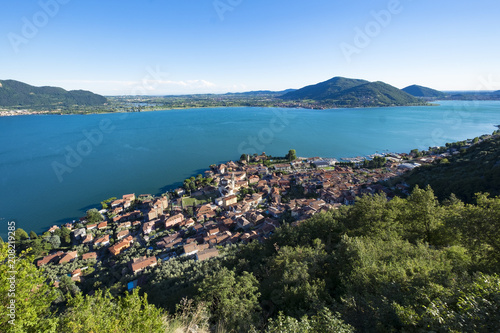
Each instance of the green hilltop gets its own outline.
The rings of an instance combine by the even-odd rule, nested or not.
[[[21,82],[13,80],[0,80],[0,107],[23,108],[31,109],[52,108],[56,109],[61,108],[66,108],[76,106],[101,106],[108,102],[106,98],[88,91],[80,90],[76,90],[68,91],[62,88],[45,86],[43,87],[37,87]]]
[[[404,91],[415,97],[434,98],[442,98],[446,96],[446,94],[440,91],[426,87],[421,86],[417,85],[412,85],[401,89]]]
[[[331,99],[331,96],[340,92],[369,82],[365,80],[342,78],[344,77],[335,77],[330,80],[313,85],[307,86],[298,90],[292,91],[281,96],[284,99],[309,99],[320,100]]]
[[[364,80],[339,77],[335,77],[327,81],[305,87],[282,95],[281,98],[285,100],[311,100],[316,101],[322,104],[329,104],[329,106],[346,107],[369,107],[392,106],[420,105],[425,104],[422,100],[411,95],[395,87],[380,81],[375,82],[371,82]]]

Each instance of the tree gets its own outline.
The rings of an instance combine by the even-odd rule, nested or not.
[[[28,235],[25,230],[19,228],[15,230],[15,242],[18,243],[21,241],[27,240],[29,238]]]
[[[35,256],[33,257],[37,257],[41,255],[45,252],[47,252],[51,250],[52,249],[52,245],[41,238],[37,238],[29,243],[27,247],[29,254]]]
[[[185,179],[183,185],[183,186],[186,191],[190,191],[190,187],[191,181],[190,179]]]
[[[79,287],[77,286],[76,285],[74,281],[68,276],[67,275],[63,275],[60,279],[59,289],[62,293],[64,295],[69,294],[73,297],[77,295],[80,291]]]
[[[63,226],[60,230],[60,236],[61,240],[64,245],[69,245],[71,242],[71,230]]]
[[[287,314],[300,317],[309,312],[322,307],[331,300],[326,288],[326,282],[325,277],[329,274],[327,261],[328,257],[324,245],[320,239],[312,239],[313,246],[284,246],[279,248],[275,256],[266,265],[269,276],[266,280],[262,282],[263,288],[263,294],[270,298],[273,303]]]
[[[246,154],[242,154],[240,157],[240,161],[247,161],[248,155]]]
[[[376,236],[386,238],[390,238],[399,232],[401,228],[400,224],[396,222],[397,212],[402,208],[406,202],[397,197],[388,202],[385,193],[373,195],[366,195],[357,198],[355,204],[350,208],[346,217],[344,223],[349,230],[347,234],[355,236]]]
[[[412,304],[406,307],[400,306],[396,306],[396,312],[403,324],[411,330],[402,330],[417,332],[421,331],[466,332],[496,332],[500,331],[500,279],[498,275],[485,275],[480,273],[475,276],[473,281],[441,292],[437,295],[433,295],[430,304],[421,305],[419,304]]]
[[[275,320],[270,319],[266,333],[314,333],[318,332],[325,333],[327,332],[332,333],[354,333],[354,328],[350,325],[345,323],[341,318],[339,313],[333,313],[327,308],[323,308],[315,315],[309,319],[307,316],[302,317],[300,321],[294,318],[295,317],[285,316],[281,311]]]
[[[102,216],[96,208],[91,208],[93,209],[87,210],[86,214],[86,218],[89,223],[96,223],[104,220]]]
[[[483,265],[489,270],[500,272],[500,198],[488,198],[488,194],[476,194],[477,205],[467,205],[459,221],[459,226],[462,236],[463,242],[473,256],[473,260],[479,265]]]
[[[406,237],[412,241],[416,241],[421,240],[432,244],[436,241],[435,236],[436,236],[435,232],[442,224],[442,209],[438,204],[438,202],[431,187],[427,185],[426,189],[420,189],[417,184],[412,192],[407,201],[407,208],[404,213],[405,225],[407,233]]]
[[[290,160],[288,161],[292,161],[296,159],[297,159],[296,152],[296,150],[295,149],[291,149],[286,156],[286,159]]]
[[[195,191],[196,189],[196,184],[193,182],[192,181],[189,185],[189,190],[191,191]]]
[[[50,311],[50,306],[56,296],[53,288],[48,286],[45,282],[46,278],[42,273],[33,263],[34,256],[27,256],[24,252],[17,256],[9,250],[7,244],[0,244],[0,279],[0,303],[3,309],[7,309],[8,313],[3,313],[0,322],[0,332],[29,332],[55,332],[56,319]],[[15,267],[11,268],[7,263],[8,259],[13,257],[15,260]],[[14,326],[7,321],[14,318],[8,315],[15,312]],[[14,307],[10,304],[15,304],[15,311],[9,309]],[[15,291],[11,290],[15,285]],[[13,275],[11,271],[17,272]]]
[[[54,249],[56,249],[60,247],[61,243],[60,236],[57,235],[53,235],[46,239],[48,243],[50,243]]]
[[[198,290],[198,299],[206,304],[209,309],[215,323],[221,323],[226,327],[232,329],[236,329],[240,331],[248,331],[251,320],[260,308],[258,301],[260,293],[258,293],[257,280],[252,273],[244,272],[240,275],[236,276],[235,272],[231,271],[224,267],[218,272],[216,272],[204,279],[196,286]]]
[[[37,239],[38,236],[37,235],[34,231],[30,231],[29,237],[31,241],[32,240]]]
[[[101,202],[102,207],[103,209],[107,209],[108,207],[108,203],[112,202],[112,201],[116,200],[116,197],[112,197],[108,199]]]
[[[385,165],[387,161],[385,157],[375,156],[374,156],[372,160],[369,161],[365,159],[363,162],[363,167],[368,168],[372,168],[370,169],[376,168],[380,168]]]
[[[83,296],[79,293],[74,297],[70,297],[68,303],[68,307],[60,319],[57,331],[70,333],[75,332],[117,332],[130,333],[143,332],[162,333],[166,331],[166,317],[163,311],[148,303],[147,299],[147,295],[140,297],[137,288],[133,293],[114,299],[109,292],[97,291],[94,296]]]

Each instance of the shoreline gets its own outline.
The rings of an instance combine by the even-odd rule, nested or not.
[[[393,155],[406,156],[410,156],[410,153],[384,152],[380,153],[376,152],[376,153],[353,157],[346,157],[338,158],[336,162],[340,165],[353,164],[358,164],[363,162],[363,160],[369,160],[376,156],[381,156],[385,157]],[[160,196],[165,193],[172,192],[177,186],[176,184],[180,184],[182,180],[163,187],[168,192],[154,194],[154,196]],[[224,160],[219,163],[225,163],[232,162],[232,160]],[[327,157],[320,157],[320,159],[329,160],[333,158]],[[204,168],[203,172],[211,170],[209,165],[208,168]],[[478,137],[486,136],[490,136],[493,134],[483,134]],[[100,206],[96,203],[95,205],[88,205],[88,207],[93,206]],[[457,142],[464,141],[473,139],[466,139],[464,140],[455,141]],[[500,129],[500,125],[494,125],[495,127]],[[0,220],[7,220],[6,218],[0,217]],[[60,223],[55,225],[63,225],[64,223],[59,222]],[[306,159],[308,158],[299,157],[299,159]],[[17,222],[15,218],[10,219]],[[65,218],[63,218],[58,221],[65,220]],[[73,218],[67,218],[68,221]],[[307,159],[311,159],[314,157],[310,157]],[[49,223],[53,225],[55,224]]]
[[[375,106],[331,107],[323,106],[314,107],[277,105],[257,106],[259,105],[251,106],[246,105],[232,106],[196,106],[165,108],[137,111],[117,111],[113,112],[109,111],[97,112],[71,112],[63,113],[59,111],[36,111],[25,109],[27,110],[0,110],[0,117],[26,116],[33,115],[55,115],[59,116],[72,115],[83,115],[106,114],[140,113],[147,112],[178,110],[189,110],[223,108],[279,108],[286,109],[309,110],[338,110],[361,109],[393,108],[404,107],[413,107],[426,106],[428,107],[439,106],[439,104],[429,103],[423,104],[395,105]]]
[[[326,161],[327,160],[336,160],[333,169],[328,168],[322,169],[323,168],[310,169],[312,170],[333,171],[336,164],[340,167],[354,167],[359,168],[363,162],[373,160],[374,157],[380,157],[387,158],[388,163],[392,157],[393,158],[400,159],[399,165],[408,164],[417,164],[415,161],[416,157],[412,157],[411,153],[405,153],[389,152],[381,153],[375,152],[377,153],[354,157],[344,157],[337,160],[337,159],[325,157],[297,157],[297,160],[303,161],[317,159]],[[164,193],[158,193],[151,195],[154,197],[160,197],[165,194],[175,192],[177,186],[171,185],[173,186],[166,186],[163,188],[170,188]],[[292,171],[286,171],[287,174],[292,174],[304,172],[304,169],[292,169]],[[240,161],[227,160],[215,165],[234,163],[240,163]],[[77,223],[77,219],[72,222],[68,222],[54,225],[61,227],[66,224],[71,223]],[[206,169],[202,169],[204,173],[213,170],[210,166]],[[490,138],[495,134],[484,134],[479,137],[487,136]],[[281,163],[278,160],[278,163],[271,164],[270,168]],[[273,173],[280,173],[283,171],[273,170]],[[471,141],[474,139],[466,139],[462,141]],[[497,127],[500,129],[500,125],[494,125]],[[286,164],[292,165],[292,161]],[[423,155],[426,156],[431,156],[430,152],[429,150],[429,155]],[[438,149],[443,147],[433,147]],[[192,198],[190,195],[186,198]],[[261,164],[253,164],[256,166]],[[177,183],[181,183],[180,179]],[[419,164],[414,167],[420,166]],[[482,143],[482,140],[478,141]],[[184,199],[184,196],[180,197]],[[472,146],[476,144],[471,144]],[[181,184],[180,188],[182,188]]]
[[[163,183],[166,184],[166,185],[159,188],[155,187],[152,189],[146,190],[144,191],[148,193],[159,194],[161,190],[162,191],[172,190],[182,182],[182,179],[175,179],[174,181],[170,181]],[[356,156],[360,153],[352,155],[347,152],[347,154],[345,154],[339,155],[338,159],[342,161],[349,162],[353,161],[355,163],[357,158],[359,161],[359,156]],[[491,122],[490,121],[489,126],[493,125],[495,129],[500,127],[500,125],[495,121],[496,122]],[[79,212],[74,213],[70,212],[72,214],[64,214],[64,215],[75,218],[77,215],[78,217]],[[35,224],[32,228],[36,228],[37,232],[39,232],[43,230],[43,226],[39,228]],[[208,166],[208,164],[202,163],[206,165],[201,166],[200,170],[203,169],[203,171],[207,170]],[[367,153],[363,156],[371,157],[368,155],[375,155],[374,150],[370,152],[373,154]],[[11,212],[13,214],[8,215],[12,216],[15,220],[17,215],[15,211]],[[389,114],[391,110],[384,111],[386,110],[381,110],[380,112],[385,114]],[[58,219],[50,219],[53,221],[59,221],[55,223],[61,223],[62,219],[56,218]],[[330,152],[326,152],[326,154],[322,154],[320,155],[324,157],[327,156],[332,156],[328,154]],[[388,152],[384,149],[379,151],[382,153],[386,153]],[[28,223],[29,225],[29,220],[27,221],[25,220],[19,223]],[[225,159],[221,158],[219,161],[221,162],[226,161]],[[310,112],[311,117],[312,116],[317,113]],[[268,112],[264,109],[261,109],[263,113]],[[351,157],[339,157],[341,156],[353,156]],[[223,108],[228,108],[226,107],[218,107],[218,109]],[[155,110],[149,110],[151,111],[146,111],[148,112],[153,111]],[[425,149],[426,148],[420,147],[421,149]],[[98,202],[96,202],[96,207],[98,204]],[[424,110],[424,111],[429,109],[421,109]],[[120,112],[121,115],[124,112]],[[28,229],[31,226],[27,226]],[[201,107],[200,108],[196,108],[196,109],[200,109]],[[74,118],[75,120],[78,118]],[[84,206],[86,205],[82,205],[82,207]],[[346,109],[349,110],[350,108]],[[232,157],[236,158],[235,156]],[[205,114],[204,111],[203,114]],[[334,153],[333,150],[332,153]],[[169,110],[164,110],[167,111]],[[41,119],[43,118],[38,118]],[[459,138],[461,137],[456,137]],[[408,151],[410,150],[409,148]],[[315,155],[310,155],[313,156]],[[68,220],[70,219],[65,219]]]
[[[290,105],[291,106],[281,105],[264,105],[260,106],[256,105],[218,106],[189,106],[183,107],[161,108],[138,111],[112,111],[104,110],[101,112],[71,112],[63,113],[60,111],[48,111],[44,110],[40,111],[36,111],[27,109],[21,110],[14,110],[0,109],[0,117],[26,116],[33,115],[55,115],[59,116],[74,115],[114,114],[138,113],[159,111],[182,110],[190,110],[224,108],[277,108],[286,109],[309,110],[346,110],[369,109],[387,108],[410,107],[418,107],[422,106],[429,107],[434,107],[442,105],[436,102],[444,101],[467,102],[473,101],[478,102],[490,102],[495,101],[500,102],[500,100],[455,100],[445,99],[420,104],[398,105],[370,106],[335,107],[321,106],[313,107]]]

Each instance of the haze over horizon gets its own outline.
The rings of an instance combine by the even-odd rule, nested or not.
[[[106,95],[170,95],[200,93],[218,93],[299,88],[338,76],[385,82],[400,88],[416,84],[440,90],[500,90],[500,45],[495,42],[500,25],[497,19],[500,3],[490,0],[474,2],[387,0],[351,2],[318,0],[310,3],[303,1],[286,1],[204,0],[193,3],[178,0],[168,1],[152,0],[141,2],[131,0],[102,2],[91,0],[83,2],[67,0],[28,1],[9,3],[0,14],[1,79],[12,79],[39,86],[44,85],[60,86],[66,89],[83,89]]]

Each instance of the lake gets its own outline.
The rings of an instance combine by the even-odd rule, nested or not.
[[[4,239],[7,232],[7,221],[15,220],[18,228],[39,233],[45,231],[49,226],[70,221],[84,215],[87,209],[99,206],[99,202],[110,197],[131,193],[141,194],[145,193],[158,194],[181,185],[184,179],[203,172],[211,164],[239,159],[242,153],[265,153],[282,157],[291,149],[295,149],[298,156],[347,157],[362,156],[379,152],[408,152],[414,148],[424,149],[493,132],[500,123],[500,101],[477,102],[445,101],[438,106],[318,110],[268,108],[216,108],[160,111],[140,113],[60,116],[54,115],[0,117],[0,135],[1,227],[0,234]]]

